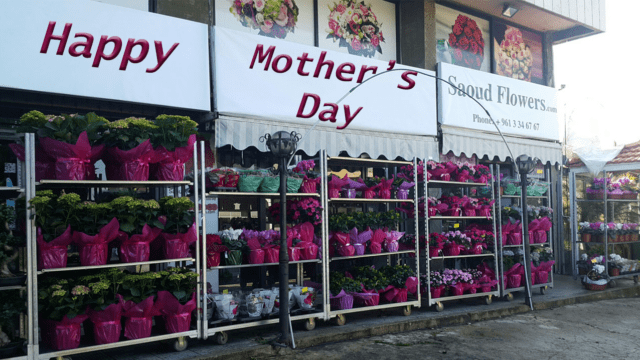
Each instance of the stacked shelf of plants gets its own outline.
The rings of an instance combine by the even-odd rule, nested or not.
[[[30,321],[32,317],[31,301],[32,291],[30,286],[32,274],[29,264],[32,249],[27,240],[30,235],[31,228],[27,226],[30,213],[26,205],[28,198],[32,196],[33,184],[31,169],[25,169],[24,153],[21,162],[15,160],[11,153],[10,146],[17,141],[29,144],[34,138],[31,133],[24,136],[11,136],[3,135],[0,139],[0,146],[6,177],[0,189],[0,327],[0,359],[27,359],[32,352],[33,333]]]
[[[499,278],[502,279],[501,292],[501,297],[510,302],[513,298],[513,292],[525,291],[524,238],[522,223],[522,212],[525,208],[522,204],[522,191],[520,179],[509,175],[509,168],[501,168],[498,164],[497,173],[500,179],[500,189],[498,193],[498,209],[501,209],[501,222],[499,227],[500,269]],[[548,288],[553,288],[553,250],[552,224],[553,210],[550,206],[551,202],[549,169],[538,169],[528,180],[526,195],[526,209],[528,217],[528,228],[531,258],[531,289],[539,289],[540,293],[544,295]]]
[[[32,271],[32,311],[39,314],[30,321],[34,336],[33,358],[45,359],[156,341],[167,341],[178,351],[187,348],[187,338],[199,337],[200,324],[195,311],[199,306],[199,229],[195,219],[200,219],[197,183],[184,180],[184,164],[197,154],[194,147],[196,123],[185,117],[161,115],[154,121],[133,118],[111,122],[94,114],[49,116],[33,111],[22,117],[20,131],[37,133],[37,142],[16,145],[13,149],[17,155],[28,153],[34,161],[26,165],[35,175],[37,191],[27,204],[34,214],[27,226],[32,228],[29,244],[38,252],[28,260]],[[96,179],[96,163],[100,159],[105,164],[107,180]]]
[[[640,244],[638,227],[640,204],[638,197],[637,172],[633,170],[604,171],[602,177],[595,177],[585,171],[572,170],[570,180],[572,199],[572,228],[574,271],[574,276],[578,274],[583,275],[582,282],[588,289],[601,290],[609,286],[615,286],[615,280],[621,278],[632,278],[637,284],[640,273]]]
[[[281,232],[280,226],[280,177],[275,171],[267,169],[249,170],[222,168],[202,173],[203,192],[202,198],[206,200],[217,200],[218,214],[229,213],[231,218],[218,217],[218,228],[223,230],[204,228],[203,251],[203,279],[209,288],[204,309],[207,315],[203,330],[203,338],[214,337],[219,344],[227,343],[228,331],[279,323],[279,269]],[[303,321],[307,330],[315,329],[315,318],[324,318],[324,279],[322,249],[322,241],[325,229],[322,225],[323,213],[321,194],[324,185],[319,176],[322,171],[322,162],[317,163],[313,160],[306,160],[298,163],[294,169],[287,174],[287,249],[290,267],[289,292],[289,313],[292,321]],[[236,211],[236,204],[248,207],[248,212]],[[213,284],[208,281],[208,276],[215,277]]]
[[[323,222],[328,230],[328,236],[323,243],[323,254],[325,270],[328,274],[325,286],[329,291],[327,305],[327,318],[335,318],[338,325],[346,324],[345,314],[381,309],[402,308],[403,315],[409,315],[413,306],[420,307],[421,302],[418,277],[419,271],[418,227],[417,194],[414,187],[417,182],[416,161],[394,161],[341,157],[328,157],[321,151],[321,158],[325,161],[323,177],[328,181],[322,197],[326,210]],[[336,173],[344,174],[341,178]]]
[[[496,277],[497,265],[494,206],[492,169],[482,165],[473,165],[466,163],[437,163],[429,160],[422,168],[425,180],[424,192],[427,203],[426,211],[420,216],[425,219],[425,226],[428,236],[425,246],[427,250],[425,272],[421,279],[429,307],[435,305],[436,311],[442,311],[444,307],[443,302],[454,300],[481,298],[489,305],[492,301],[492,296],[499,295]],[[483,194],[479,189],[487,189]]]

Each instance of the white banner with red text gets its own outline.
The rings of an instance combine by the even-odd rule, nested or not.
[[[0,1],[0,87],[63,94],[206,111],[210,111],[208,28],[204,24],[93,1],[78,0],[16,1]]]
[[[227,29],[216,27],[214,44],[215,68],[215,108],[220,114],[278,120],[309,125],[319,121],[319,126],[328,126],[338,129],[357,129],[406,134],[435,136],[437,132],[435,79],[420,72],[435,76],[435,72],[399,65],[394,61],[386,62],[365,57],[350,55],[263,36],[247,34]],[[355,86],[364,83],[350,93]],[[363,82],[376,75],[371,81]]]
[[[438,118],[439,122],[445,125],[497,133],[497,130],[487,114],[470,96],[479,101],[489,112],[502,133],[542,139],[558,141],[559,137],[556,96],[557,91],[553,88],[470,69],[446,63],[438,63],[438,76],[447,82],[438,81],[439,93],[439,109]]]

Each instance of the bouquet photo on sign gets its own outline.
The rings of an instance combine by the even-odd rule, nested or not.
[[[259,29],[259,35],[282,39],[286,37],[288,33],[294,32],[299,13],[299,9],[294,0],[235,0],[229,10],[244,26],[254,29]]]
[[[382,54],[381,42],[385,42],[382,30],[382,23],[375,14],[372,9],[371,5],[367,5],[364,1],[341,0],[329,5],[328,28],[326,31],[329,33],[326,39],[332,39],[339,42],[339,47],[346,47],[350,54],[368,57],[375,57],[376,51]]]

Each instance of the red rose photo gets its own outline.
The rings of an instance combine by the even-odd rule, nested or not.
[[[489,28],[490,30],[489,21],[440,5],[436,4],[436,22],[437,60],[477,70],[490,71],[490,55],[488,50],[490,37]]]

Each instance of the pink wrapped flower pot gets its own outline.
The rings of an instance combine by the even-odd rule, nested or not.
[[[41,319],[41,332],[42,340],[53,349],[57,351],[61,350],[65,350],[78,348],[81,337],[81,324],[89,317],[85,314],[80,314],[70,319],[65,315],[60,322],[48,319]]]
[[[408,199],[409,190],[407,189],[398,189],[396,193],[396,198],[399,199],[404,200]]]
[[[433,299],[442,297],[445,287],[444,285],[440,285],[442,286],[432,287],[430,289],[431,298]]]
[[[263,264],[265,260],[265,254],[264,250],[260,249],[255,249],[250,251],[249,256],[249,263],[252,264]]]
[[[454,285],[450,286],[452,296],[459,296],[464,294],[465,287],[463,283],[457,283]]]
[[[361,306],[378,306],[380,299],[380,295],[374,290],[364,290],[360,293],[350,293],[354,299],[354,304]]]
[[[540,270],[538,270],[538,271],[536,274],[536,283],[541,284],[545,284],[548,282],[549,276],[549,272]]]
[[[343,189],[341,193],[343,198],[352,198],[350,199],[356,198],[356,190],[354,189]]]
[[[340,198],[340,189],[331,188],[327,190],[329,191],[328,192],[329,198]]]
[[[61,268],[67,267],[67,247],[73,240],[73,238],[70,225],[65,232],[50,242],[46,243],[39,227],[38,230],[37,240],[38,250],[38,270],[44,269]]]
[[[514,232],[507,235],[507,244],[510,245],[521,245],[522,243],[522,234],[519,232]]]
[[[355,252],[356,255],[364,255],[365,253],[366,248],[364,244],[354,244]]]
[[[353,308],[354,301],[354,297],[352,295],[345,293],[343,289],[339,294],[335,296],[331,295],[330,298],[330,304],[332,309],[341,310],[345,310]]]
[[[93,325],[93,336],[96,345],[106,344],[118,342],[120,338],[122,330],[121,320],[122,310],[122,298],[120,294],[115,295],[119,298],[119,302],[110,305],[101,311],[97,311],[90,309],[88,311],[88,315]]]
[[[296,247],[289,247],[288,250],[289,261],[299,261],[300,259],[300,248]]]
[[[520,287],[521,282],[521,278],[522,278],[520,274],[511,274],[507,276],[507,281],[506,288],[515,288]]]

